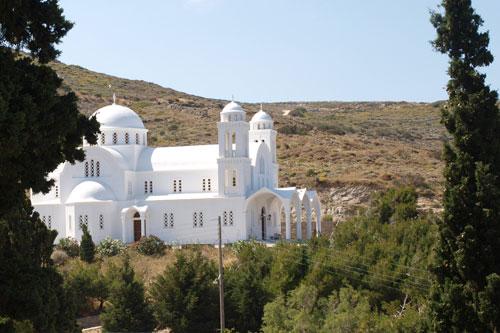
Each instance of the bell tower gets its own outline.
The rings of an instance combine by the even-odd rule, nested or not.
[[[251,175],[251,165],[249,157],[249,141],[248,139],[249,125],[246,121],[246,114],[242,107],[233,101],[224,107],[220,115],[221,117],[220,122],[217,123],[218,131],[219,157],[218,162],[218,185],[220,195],[244,195],[249,188]]]

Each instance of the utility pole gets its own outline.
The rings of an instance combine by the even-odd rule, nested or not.
[[[221,218],[219,215],[218,220],[218,234],[219,256],[219,283],[220,305],[220,322],[221,332],[225,332],[225,326],[224,305],[224,301],[223,278],[223,272],[222,249],[221,226]]]

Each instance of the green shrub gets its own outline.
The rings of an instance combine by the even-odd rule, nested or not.
[[[110,237],[106,237],[105,239],[101,241],[97,247],[97,252],[102,255],[105,256],[109,257],[117,255],[123,252],[126,248],[126,246],[121,240],[117,239],[111,239]]]
[[[65,252],[69,257],[77,257],[79,254],[79,245],[77,240],[71,237],[67,237],[65,238],[61,238],[56,246],[56,250],[60,250]]]
[[[311,129],[311,127],[309,126],[302,126],[290,125],[287,125],[280,127],[278,130],[279,133],[286,134],[292,134],[303,135],[307,135]]]
[[[157,236],[151,235],[148,237],[142,237],[135,245],[135,249],[140,253],[146,255],[151,255],[158,254],[162,253],[165,249],[166,248],[166,244],[160,239]]]
[[[308,177],[312,177],[316,175],[318,173],[313,169],[308,169],[306,172],[306,176]]]
[[[307,112],[306,108],[303,107],[299,107],[289,112],[289,115],[296,117],[304,117],[306,112]]]
[[[59,266],[65,263],[68,259],[68,255],[64,251],[60,250],[56,250],[51,254],[51,258],[54,263],[55,266]]]

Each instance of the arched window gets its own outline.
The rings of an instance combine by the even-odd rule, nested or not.
[[[225,135],[225,157],[229,157],[230,153],[230,137],[229,132],[226,132]]]
[[[101,144],[103,144],[104,146],[105,142],[105,133],[102,133],[101,136]]]
[[[228,171],[227,168],[224,173],[225,173],[225,187],[229,187],[230,181],[229,169]]]
[[[128,144],[129,144],[129,133],[126,133],[125,136],[125,143]]]
[[[92,176],[90,177],[94,177],[94,160],[91,160],[90,165],[91,171],[90,175]]]
[[[147,135],[143,134],[143,145],[146,145],[146,136]]]
[[[85,162],[85,177],[88,177],[89,175],[89,163],[87,162]]]
[[[232,186],[235,187],[237,186],[237,170],[235,169],[233,169],[232,176]]]
[[[98,160],[96,163],[96,176],[99,177],[100,177],[100,163]]]
[[[139,135],[140,134],[136,133],[136,143],[138,146],[139,142]]]
[[[113,133],[113,144],[117,144],[117,133]]]

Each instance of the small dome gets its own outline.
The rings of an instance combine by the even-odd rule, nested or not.
[[[244,112],[243,108],[238,104],[233,101],[229,103],[223,108],[222,113],[237,112]]]
[[[86,181],[77,185],[72,191],[66,203],[88,202],[103,201],[112,201],[116,200],[114,195],[111,190],[106,187],[106,186],[95,181]]]
[[[134,111],[127,107],[115,104],[112,104],[99,109],[92,116],[96,115],[97,120],[101,125],[101,127],[129,128],[136,128],[145,129],[144,124],[140,118]]]
[[[252,117],[251,122],[264,121],[272,121],[272,119],[269,114],[262,110],[261,110],[258,112]]]

